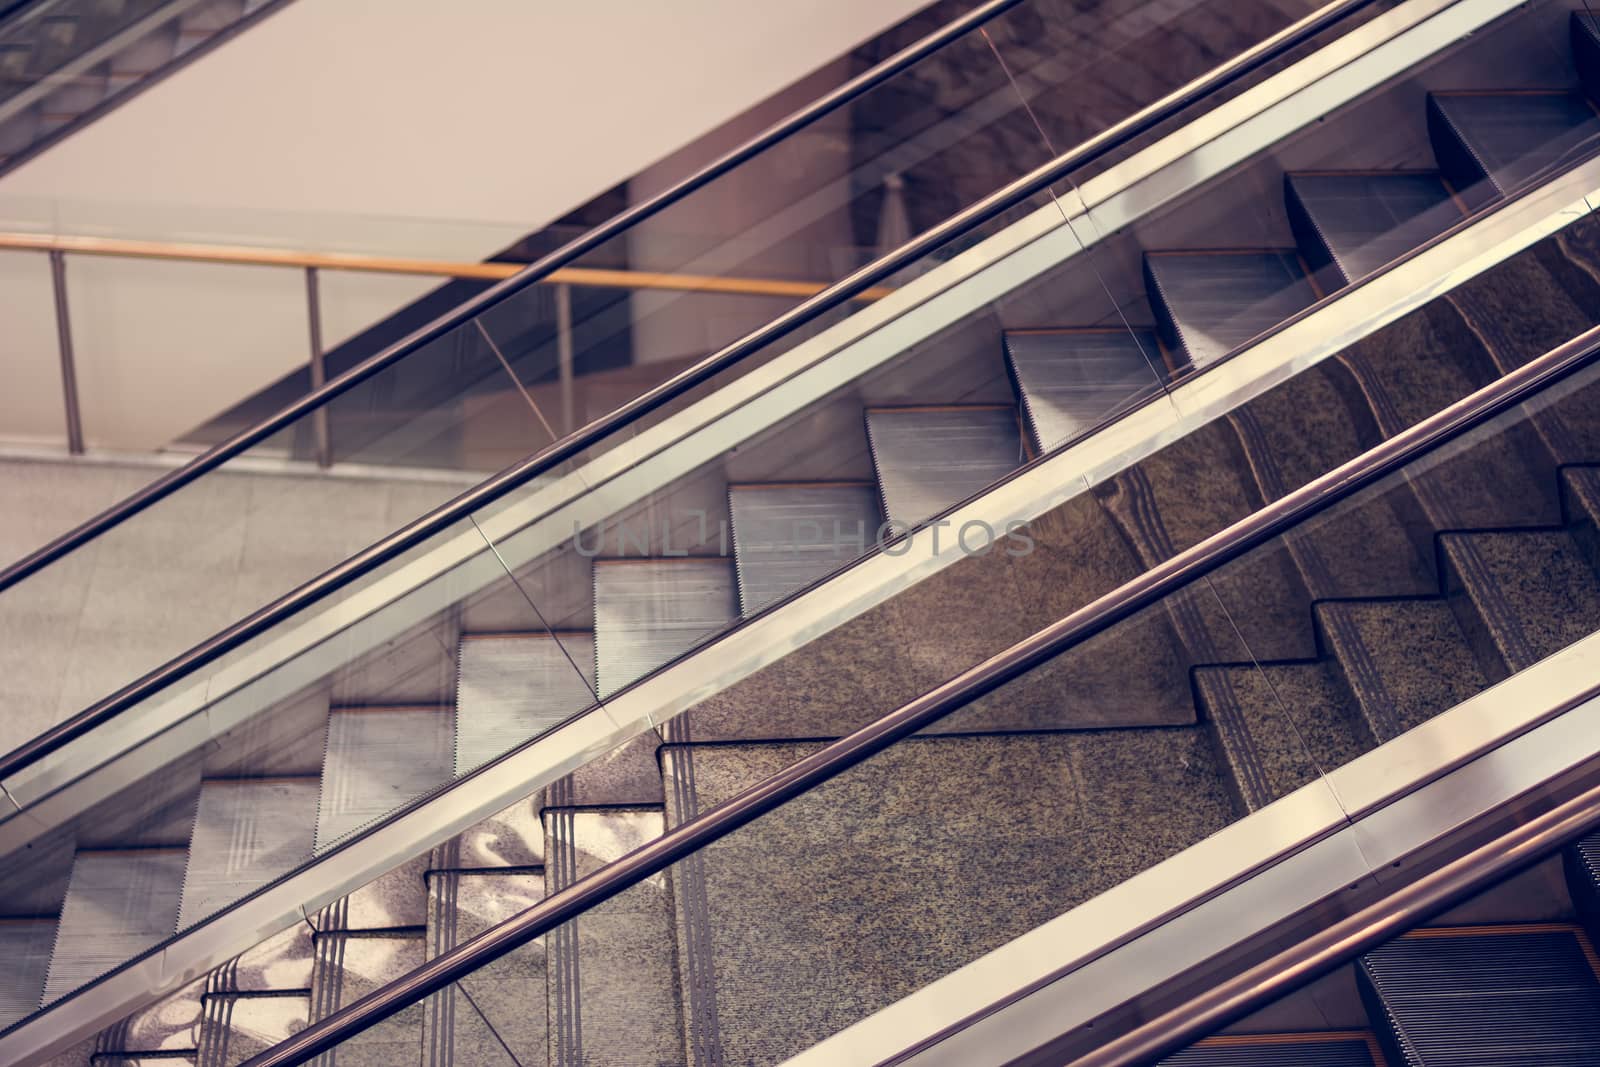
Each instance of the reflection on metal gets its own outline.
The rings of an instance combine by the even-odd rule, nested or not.
[[[323,343],[319,280],[317,267],[306,267],[305,274],[310,351],[309,370],[312,390],[320,388],[326,381],[325,353]],[[317,409],[312,416],[315,439],[315,459],[318,466],[324,468],[331,466],[331,439],[328,410],[326,406]]]
[[[64,256],[60,251],[51,251],[50,262],[61,371],[68,451],[77,456],[85,451],[71,329]]]

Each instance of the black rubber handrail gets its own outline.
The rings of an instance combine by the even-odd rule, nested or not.
[[[849,275],[691,367],[411,523],[107,697],[39,735],[0,759],[0,780],[41,759],[329,595],[532,480],[594,447],[606,438],[883,281],[937,249],[1046,190],[1068,174],[1098,160],[1181,113],[1191,105],[1255,72],[1379,0],[1337,0],[970,206],[889,253]],[[474,299],[367,363],[396,359],[466,321],[536,271],[551,269],[548,258]],[[228,443],[254,444],[315,406],[307,397]],[[358,368],[329,383],[317,396],[352,386]],[[167,494],[170,475],[142,491]],[[567,247],[593,246],[595,230]],[[70,534],[40,552],[49,553],[75,536]],[[216,452],[201,457],[173,475],[189,471]]]
[[[516,915],[339,1010],[248,1062],[243,1067],[294,1067],[338,1046],[345,1040],[615,896],[912,735],[1169,596],[1440,447],[1447,445],[1600,358],[1600,326],[1595,327],[1188,549],[872,723],[806,757]]]
[[[652,217],[818,119],[856,99],[961,36],[1025,0],[990,0],[795,112],[662,192],[625,210],[455,308],[253,426],[224,441],[0,571],[1,592],[233,458],[478,315],[573,262],[641,222]]]

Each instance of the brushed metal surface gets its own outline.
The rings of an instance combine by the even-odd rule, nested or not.
[[[1022,464],[1025,458],[1015,409],[973,406],[944,408],[870,408],[866,415],[868,433],[886,516],[898,525],[914,526],[994,483]]]
[[[741,610],[746,616],[836,570],[865,553],[874,545],[880,521],[874,486],[843,484],[734,486],[729,493],[734,552]]]
[[[469,637],[460,643],[454,771],[458,776],[547,730],[594,703],[594,637],[586,633],[540,633]]]

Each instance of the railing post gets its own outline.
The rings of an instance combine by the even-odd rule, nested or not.
[[[310,348],[310,379],[313,392],[319,389],[327,382],[322,340],[319,279],[317,267],[306,267],[305,272]],[[331,436],[327,404],[323,404],[312,412],[313,431],[315,440],[315,459],[319,467],[326,468],[331,465]]]
[[[58,339],[58,352],[60,361],[66,425],[67,446],[70,454],[81,455],[85,450],[75,367],[75,360],[66,287],[65,253],[58,249],[49,252]]]
[[[571,287],[565,283],[555,285],[559,383],[562,414],[562,431],[565,435],[576,429],[574,387],[574,355],[572,333]]]

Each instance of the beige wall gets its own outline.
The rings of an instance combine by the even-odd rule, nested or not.
[[[603,0],[561,5],[512,0],[300,0],[0,181],[0,225],[479,259],[631,175],[918,8],[922,0],[810,0],[802,4],[750,3],[746,0]],[[72,308],[87,437],[100,448],[154,448],[305,360],[303,281],[293,272],[187,265],[77,260],[70,264]],[[0,255],[0,362],[8,368],[0,399],[0,439],[59,442],[61,425],[53,326],[42,261]],[[333,345],[429,287],[424,281],[347,277],[327,279],[325,340]]]

